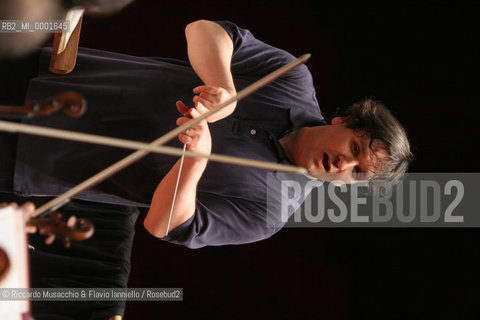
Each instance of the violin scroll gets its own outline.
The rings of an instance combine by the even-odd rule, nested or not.
[[[37,228],[39,233],[43,235],[47,235],[53,241],[53,236],[60,237],[63,241],[66,247],[71,247],[71,240],[78,241],[89,239],[94,234],[94,227],[91,221],[81,218],[79,219],[74,216],[70,217],[67,221],[61,220],[61,213],[56,212],[45,218],[35,218],[31,219],[27,222],[27,226],[33,226]]]
[[[78,118],[82,116],[86,112],[87,108],[87,104],[85,99],[81,95],[76,92],[72,91],[68,91],[57,95],[53,99],[53,104],[59,104],[62,111],[70,117],[74,118]]]
[[[45,116],[50,115],[61,110],[68,116],[74,118],[79,118],[86,112],[87,108],[86,100],[79,93],[72,91],[67,91],[57,95],[50,99],[40,101],[26,100],[25,105],[21,107],[15,106],[0,106],[0,117],[15,118],[29,118],[37,116]]]

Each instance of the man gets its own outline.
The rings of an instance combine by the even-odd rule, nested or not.
[[[187,25],[186,32],[190,65],[172,60],[139,58],[93,50],[80,50],[76,71],[66,76],[52,75],[45,71],[48,60],[48,49],[42,52],[39,75],[30,82],[28,98],[39,99],[54,95],[60,90],[75,89],[85,96],[89,103],[89,112],[79,120],[65,119],[59,115],[27,121],[36,124],[139,140],[152,140],[188,120],[197,117],[216,104],[226,100],[238,91],[293,59],[290,54],[259,41],[248,31],[228,22],[214,22],[201,20]],[[409,145],[404,130],[386,109],[370,100],[348,109],[344,117],[336,117],[327,125],[318,107],[310,73],[306,66],[300,66],[266,87],[209,119],[179,135],[179,139],[191,151],[220,153],[280,163],[292,163],[305,167],[312,173],[324,173],[391,172],[394,179],[403,173],[410,157]],[[148,231],[164,240],[194,248],[210,245],[238,244],[257,241],[268,237],[279,230],[266,224],[267,171],[258,169],[239,167],[187,158],[184,162],[168,235],[165,237],[180,162],[166,156],[150,155],[79,197],[85,200],[126,205],[151,206],[144,225]],[[22,195],[55,196],[130,153],[126,151],[20,135],[18,142],[13,191]],[[188,108],[185,102],[191,98],[192,87],[194,108]],[[182,116],[178,118],[172,107],[174,103]],[[169,145],[181,147],[176,140]]]

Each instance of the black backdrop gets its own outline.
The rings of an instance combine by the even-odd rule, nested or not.
[[[85,19],[80,46],[144,56],[187,57],[183,29],[188,22],[198,19],[229,20],[252,30],[257,37],[297,55],[307,52],[314,54],[307,66],[312,70],[320,104],[325,115],[331,114],[336,108],[366,97],[378,99],[390,106],[408,130],[416,156],[411,172],[477,172],[476,150],[478,146],[474,121],[478,115],[478,12],[477,2],[405,1],[400,3],[362,2],[353,5],[342,1],[284,1],[246,0],[237,2],[217,1],[174,1],[138,0],[119,14],[103,19]],[[192,250],[155,240],[142,230],[141,219],[137,225],[130,287],[184,287],[184,302],[139,302],[127,304],[126,319],[199,319],[208,318],[237,319],[253,318],[306,319],[421,319],[431,315],[441,319],[474,319],[480,316],[477,304],[479,284],[479,231],[471,229],[285,229],[270,239],[256,244]]]

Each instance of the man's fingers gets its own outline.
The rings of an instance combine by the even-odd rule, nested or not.
[[[4,208],[10,206],[14,208],[15,209],[19,208],[18,207],[18,204],[13,202],[9,203],[3,202],[5,203],[0,203],[0,208]]]
[[[180,141],[181,142],[188,145],[192,143],[194,141],[193,138],[184,133],[182,133],[178,135],[178,138]]]
[[[199,96],[195,95],[194,97],[193,95],[192,101],[195,105],[197,103],[199,98],[201,98]]]
[[[35,208],[35,205],[31,202],[25,202],[20,208],[24,216],[25,221],[28,221],[34,212]]]
[[[204,99],[204,101],[207,101],[213,104],[218,104],[220,101],[220,97],[217,95],[213,95],[209,93],[205,93],[203,92],[193,97],[194,100],[192,101],[197,102],[196,100],[200,99]]]
[[[23,216],[25,222],[28,222],[33,214],[35,209],[35,205],[33,203],[29,202],[24,203],[20,208],[17,203],[11,203],[0,203],[0,208],[11,207],[16,210],[18,210],[17,212]],[[24,230],[28,233],[36,233],[38,229],[34,226],[26,226]]]
[[[25,229],[26,232],[30,234],[33,234],[37,232],[37,228],[34,226],[26,226]]]
[[[199,111],[197,110],[199,104],[200,106],[201,104],[202,103],[198,103],[197,105],[198,106],[194,108],[190,108],[190,109],[188,113],[192,118],[196,118],[200,116],[201,115]]]
[[[199,96],[195,96],[194,101],[195,105],[195,109],[199,104],[202,104],[204,106],[210,106],[208,107],[213,108],[215,104],[215,101],[209,100]]]
[[[185,132],[178,135],[178,139],[183,143],[189,145],[187,144],[191,144],[194,140],[193,136],[195,133],[195,127],[197,126],[195,126],[189,129]],[[176,123],[179,127],[180,126],[190,121],[191,119],[192,118],[181,117],[176,120]],[[197,112],[199,111],[194,110]]]
[[[193,89],[193,92],[197,94],[200,93],[205,92],[213,95],[217,95],[220,91],[217,87],[205,85],[200,85],[202,86],[198,86]]]
[[[10,203],[0,203],[0,208],[11,207],[16,210],[19,210],[21,214],[23,214],[25,221],[28,221],[33,213],[35,209],[35,205],[33,203],[29,202],[24,203],[20,208],[17,203],[12,202]]]
[[[211,111],[201,103],[199,103],[198,105],[197,103],[196,109],[198,113],[199,111],[199,114],[203,114],[209,111]]]
[[[200,103],[199,102],[195,108],[189,108],[188,112],[184,113],[184,117],[179,117],[176,121],[177,126],[181,126],[188,122],[193,118],[197,118],[202,114],[210,110]],[[202,125],[201,123],[194,126],[185,132],[178,135],[178,139],[183,143],[189,145],[195,142],[198,138],[198,131]]]
[[[32,214],[33,214],[35,209],[35,205],[34,204],[30,202],[26,202],[20,207],[20,211],[22,212],[24,219],[25,222],[28,222],[31,218]],[[26,232],[29,233],[35,233],[37,232],[37,228],[34,226],[27,226],[26,228]]]
[[[183,103],[184,102],[179,100],[179,101],[176,102],[176,106],[178,111],[182,114],[185,114],[190,109]]]
[[[179,126],[183,125],[191,120],[191,118],[185,117],[181,117],[177,119],[176,122],[177,126]]]

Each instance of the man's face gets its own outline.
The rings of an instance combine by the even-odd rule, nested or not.
[[[357,181],[367,180],[370,175],[379,171],[381,163],[381,159],[386,156],[385,151],[380,150],[374,153],[370,147],[370,143],[371,139],[366,135],[348,128],[343,122],[343,118],[337,117],[332,120],[331,125],[304,128],[297,141],[293,158],[296,165],[306,168],[312,176],[331,181],[337,179],[343,180],[346,183],[353,183]]]

